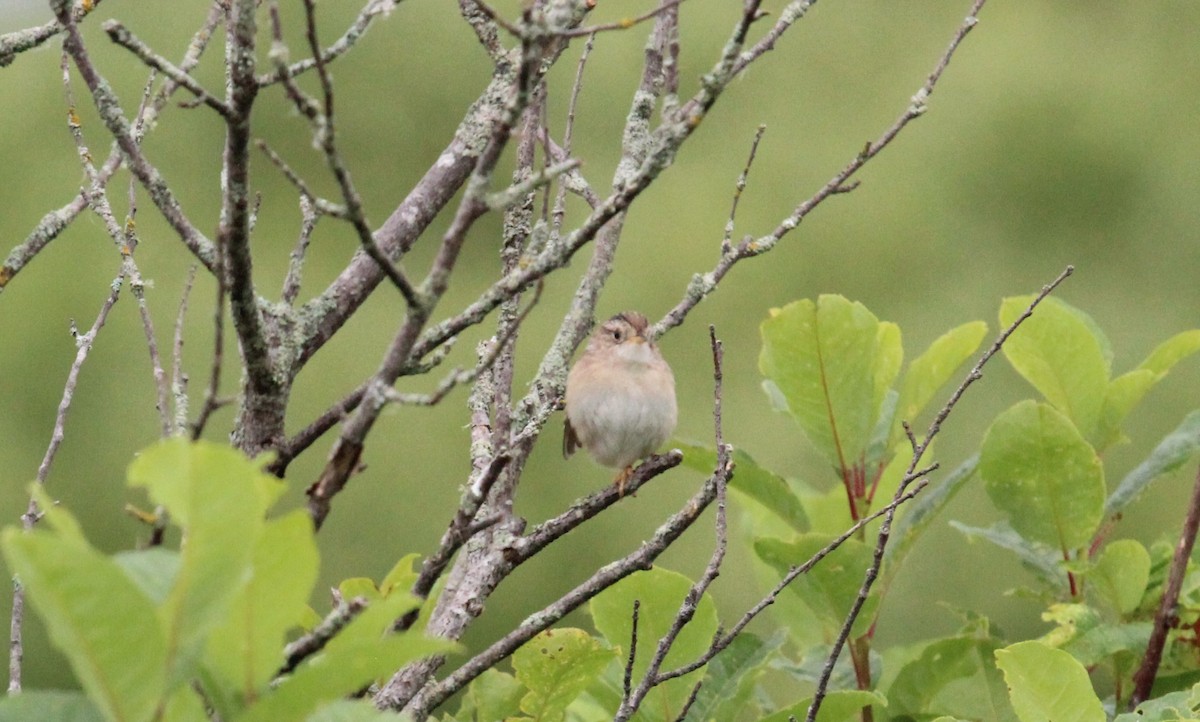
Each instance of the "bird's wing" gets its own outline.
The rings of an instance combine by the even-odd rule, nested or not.
[[[563,454],[564,458],[569,458],[581,445],[580,440],[570,422],[568,417],[564,422],[563,447]]]

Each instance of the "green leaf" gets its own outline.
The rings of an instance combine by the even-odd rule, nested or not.
[[[232,600],[251,573],[251,558],[263,525],[263,516],[282,488],[281,482],[267,475],[239,452],[226,446],[175,438],[150,447],[129,467],[129,485],[146,488],[152,500],[166,507],[174,521],[183,528],[179,570],[170,594],[158,612],[166,634],[173,681],[185,679],[193,673],[192,664],[198,656],[208,632],[228,614]]]
[[[1028,381],[1056,408],[1073,421],[1083,437],[1091,437],[1096,428],[1109,384],[1111,352],[1107,340],[1089,316],[1054,297],[1048,297],[1041,302],[1031,317],[1024,321],[1002,347],[1005,355],[1016,370]],[[1000,325],[1006,328],[1019,317],[1033,300],[1034,295],[1004,299],[1000,312]]]
[[[835,690],[829,692],[825,697],[816,718],[817,722],[857,722],[860,718],[860,712],[863,707],[874,705],[886,708],[887,700],[877,692],[854,690]],[[809,698],[761,719],[760,722],[788,722],[793,717],[797,720],[805,720],[813,698]]]
[[[978,466],[979,458],[977,453],[965,461],[939,481],[932,483],[916,497],[901,507],[897,519],[892,543],[885,550],[887,562],[884,573],[889,575],[901,564],[920,536],[929,526],[938,513],[943,509],[974,474]]]
[[[516,677],[529,690],[520,703],[521,710],[538,722],[562,722],[566,709],[591,683],[616,656],[614,650],[603,645],[583,630],[568,628],[546,631],[533,638],[514,653],[512,662]]]
[[[414,569],[414,565],[421,556],[415,553],[410,553],[399,559],[379,585],[379,591],[383,596],[387,596],[394,590],[409,591],[419,576]]]
[[[365,577],[354,577],[342,580],[338,586],[338,593],[344,599],[362,598],[368,601],[375,601],[382,597],[382,594],[372,579]]]
[[[965,635],[935,640],[926,646],[919,658],[905,665],[887,691],[889,710],[894,717],[944,715],[998,722],[1015,722],[1017,718],[1008,700],[1004,680],[992,661],[998,645],[994,639]]]
[[[235,689],[242,699],[251,700],[272,678],[284,661],[283,648],[287,631],[297,626],[302,617],[317,577],[318,557],[311,520],[305,510],[295,510],[266,524],[253,552],[251,577],[233,600],[228,614],[213,629],[208,638],[205,661],[206,667],[227,688]]]
[[[672,625],[681,604],[691,588],[692,582],[682,574],[656,567],[649,570],[634,573],[592,599],[589,606],[596,628],[620,654],[623,660],[628,653],[632,626],[631,616],[634,600],[640,600],[636,656],[633,672],[635,683],[642,678],[660,640]],[[683,628],[665,659],[662,669],[672,669],[695,659],[708,649],[718,626],[715,604],[707,593],[700,598],[694,618]],[[702,669],[655,687],[648,696],[644,706],[658,710],[666,710],[665,719],[674,719],[681,709],[693,686],[703,673]]]
[[[463,698],[457,717],[464,720],[503,720],[516,715],[520,710],[520,702],[526,690],[513,676],[492,668],[485,671],[470,683]]]
[[[31,722],[35,721],[72,722],[105,722],[105,718],[86,696],[78,692],[26,690],[17,695],[0,698],[0,722]]]
[[[786,633],[781,629],[766,641],[744,632],[735,637],[729,646],[709,662],[704,681],[686,719],[695,722],[703,722],[709,720],[734,720],[750,703],[750,698],[756,683],[786,639]]]
[[[10,569],[24,585],[55,646],[65,654],[82,688],[108,719],[136,722],[150,719],[165,690],[164,672],[166,649],[153,604],[114,561],[73,538],[65,539],[44,531],[24,533],[14,527],[3,531],[3,550]]]
[[[906,371],[900,387],[900,395],[894,428],[899,430],[901,421],[913,422],[939,389],[951,378],[960,365],[975,352],[987,331],[987,324],[980,320],[961,325],[947,332],[934,341],[926,351],[912,361]]]
[[[806,685],[816,685],[824,673],[831,651],[831,644],[816,644],[802,648],[801,656],[793,662],[789,659],[776,660],[772,665],[773,669],[783,672]],[[841,653],[836,660],[828,681],[829,689],[851,689],[857,687],[857,671],[849,654]],[[869,652],[870,679],[879,680],[884,669],[884,658],[872,648]],[[832,636],[826,631],[826,638]]]
[[[187,684],[176,686],[167,701],[165,705],[162,717],[163,722],[210,722],[211,718],[206,712],[205,705],[194,688]]]
[[[1200,351],[1200,330],[1192,330],[1177,334],[1156,347],[1146,359],[1139,365],[1138,369],[1146,369],[1160,376],[1164,375],[1180,361]]]
[[[1065,575],[1060,565],[1059,555],[1052,549],[1046,545],[1031,541],[1020,535],[1005,522],[998,522],[989,528],[973,527],[951,519],[950,525],[972,539],[983,539],[1016,554],[1026,568],[1035,573],[1044,582],[1056,589],[1062,589],[1065,584]]]
[[[880,412],[885,396],[898,373],[903,354],[899,330],[894,324],[882,323],[863,305],[834,295],[822,295],[815,304],[805,299],[771,311],[770,317],[760,325],[763,342],[759,368],[812,443],[836,469],[848,468],[861,462]]]
[[[800,597],[824,624],[827,630],[836,630],[840,628],[857,595],[872,557],[872,551],[861,541],[852,538],[845,541],[816,564],[806,573],[799,576],[786,588]],[[773,538],[762,538],[755,541],[754,549],[759,558],[775,569],[781,575],[785,575],[795,566],[802,565],[833,541],[834,537],[820,534],[807,534],[791,542]],[[873,593],[868,597],[851,633],[862,634],[873,621],[879,597]]]
[[[1181,466],[1192,457],[1200,446],[1200,411],[1194,411],[1187,415],[1177,428],[1164,437],[1146,459],[1126,475],[1106,501],[1104,513],[1110,517],[1120,512],[1138,496],[1149,484],[1160,476]]]
[[[160,547],[153,547],[145,550],[117,552],[112,558],[152,602],[157,605],[163,604],[169,595],[179,569],[180,559],[178,552]]]
[[[1195,722],[1200,711],[1200,683],[1190,689],[1170,693],[1144,702],[1137,707],[1135,711],[1118,715],[1113,722]]]
[[[1100,701],[1093,690],[1086,669],[1069,654],[1036,641],[1026,641],[995,651],[996,663],[1003,672],[1010,691],[1011,702],[1021,722],[1106,722],[1106,716]]]
[[[1092,570],[1087,575],[1087,579],[1092,582],[1094,588],[1120,615],[1129,614],[1138,608],[1149,580],[1151,561],[1149,553],[1140,542],[1129,538],[1110,542],[1104,549]]]
[[[1104,515],[1105,486],[1102,465],[1091,446],[1084,440],[1069,419],[1050,406],[1029,401],[1019,403],[997,417],[986,434],[980,454],[980,472],[991,500],[1008,518],[1013,528],[1024,537],[1056,546],[1063,550],[1075,550],[1089,543]]]
[[[808,531],[808,521],[805,510],[798,497],[793,493],[785,479],[758,465],[749,454],[736,448],[733,455],[736,471],[728,487],[735,495],[754,503],[759,511],[768,512],[785,522],[792,529],[799,532]],[[715,467],[717,455],[715,449],[676,441],[671,444],[684,453],[684,466],[705,473],[711,473]]]
[[[1094,438],[1097,450],[1102,451],[1115,443],[1125,441],[1121,428],[1123,421],[1131,411],[1160,378],[1147,369],[1137,369],[1122,375],[1111,381],[1107,389],[1103,407]]]
[[[393,672],[408,663],[428,656],[445,653],[458,649],[457,645],[445,640],[424,637],[414,631],[383,637],[393,622],[416,605],[416,599],[407,594],[394,594],[372,604],[331,640],[321,653],[305,660],[294,673],[272,688],[254,705],[230,722],[274,722],[303,719],[327,703],[340,699]]]
[[[1062,649],[1086,667],[1092,667],[1117,654],[1123,652],[1140,657],[1146,648],[1152,628],[1151,623],[1146,622],[1110,624],[1095,609],[1083,604],[1053,604],[1042,615],[1043,620],[1054,623],[1058,626],[1039,640],[1050,646]]]
[[[1097,448],[1102,449],[1122,438],[1121,425],[1128,414],[1152,387],[1164,378],[1173,366],[1183,359],[1200,351],[1200,330],[1193,330],[1176,335],[1161,344],[1134,370],[1114,380],[1108,388],[1097,436]]]

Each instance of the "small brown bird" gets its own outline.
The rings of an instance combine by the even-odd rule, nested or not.
[[[646,338],[648,320],[638,312],[626,312],[615,315],[594,331],[583,354],[569,373],[566,391],[566,417],[564,433],[564,457],[568,457],[582,445],[600,465],[622,469],[614,480],[621,495],[637,461],[649,455],[670,437],[678,421],[673,373],[656,345]]]

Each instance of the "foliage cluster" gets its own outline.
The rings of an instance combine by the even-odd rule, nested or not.
[[[743,632],[707,665],[657,684],[631,718],[640,722],[752,720],[774,722],[805,718],[815,694],[822,699],[817,720],[1188,720],[1200,711],[1199,570],[1188,570],[1152,699],[1124,715],[1169,572],[1172,544],[1145,545],[1115,534],[1122,512],[1152,480],[1185,463],[1200,446],[1200,411],[1190,415],[1109,492],[1102,452],[1125,439],[1121,423],[1177,362],[1200,350],[1200,330],[1181,333],[1160,344],[1136,369],[1112,378],[1112,346],[1086,313],[1050,298],[1002,346],[1008,361],[1043,397],[1017,403],[994,419],[977,454],[928,487],[907,452],[918,445],[910,425],[984,340],[986,323],[968,323],[946,332],[903,369],[904,353],[899,328],[838,295],[775,309],[761,327],[763,384],[773,405],[794,419],[841,482],[830,490],[773,473],[739,451],[730,489],[766,587],[822,551],[849,526],[859,528],[775,598],[773,635]],[[414,631],[389,635],[394,621],[419,605],[404,589],[414,580],[410,555],[380,584],[349,579],[338,590],[361,614],[340,605],[324,622],[307,606],[318,568],[311,521],[304,512],[270,513],[282,484],[231,449],[176,439],[148,449],[130,466],[129,485],[143,488],[183,531],[179,550],[152,548],[106,556],[89,545],[73,517],[34,489],[49,529],[4,532],[3,551],[72,667],[84,692],[28,692],[0,703],[0,720],[231,720],[371,720],[393,718],[351,697],[408,661],[455,648]],[[658,567],[632,575],[590,601],[594,631],[564,627],[544,632],[513,655],[510,672],[491,668],[469,685],[455,712],[440,711],[442,722],[521,720],[588,722],[610,718],[643,675],[692,590],[688,577]],[[978,475],[1002,519],[987,529],[954,523],[969,538],[987,540],[1019,556],[1035,584],[1017,591],[1044,601],[1051,630],[1037,640],[1011,640],[979,614],[962,609],[962,628],[952,635],[882,652],[872,647],[881,604],[915,541],[957,492]],[[722,635],[715,604],[706,592],[661,661],[663,670],[684,670]],[[903,506],[873,586],[861,583],[874,558],[868,541],[882,531],[870,515],[883,499],[898,499],[914,479],[920,492]],[[716,459],[715,450],[685,444],[685,464],[708,471]],[[1034,297],[1004,300],[999,323],[1011,327]],[[344,627],[300,654],[333,618]],[[845,660],[832,647],[844,625],[850,625]],[[797,694],[777,702],[780,678]],[[856,616],[846,617],[859,594],[867,594]],[[305,635],[285,648],[286,636],[299,628]]]

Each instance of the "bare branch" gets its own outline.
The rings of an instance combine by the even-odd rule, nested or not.
[[[908,107],[878,139],[869,143],[840,171],[812,196],[800,204],[768,235],[755,239],[747,237],[733,249],[728,244],[729,232],[722,244],[722,256],[710,272],[693,276],[680,302],[652,327],[652,334],[659,335],[681,324],[691,310],[717,287],[726,274],[741,260],[768,252],[818,206],[830,197],[847,192],[857,186],[850,179],[860,168],[886,148],[910,122],[923,114],[937,83],[966,34],[978,23],[977,16],[986,0],[974,0],[973,6],[923,85],[912,98]],[[806,0],[789,3],[771,31],[751,50],[741,56],[733,66],[731,73],[737,75],[751,62],[773,47],[774,43],[790,25],[802,16],[812,2]]]
[[[59,21],[65,28],[64,48],[70,55],[91,93],[96,107],[107,128],[114,136],[130,169],[146,189],[152,201],[192,253],[211,271],[215,270],[216,252],[212,242],[202,235],[186,217],[173,193],[160,173],[143,155],[131,130],[130,125],[109,85],[94,67],[86,51],[67,2],[57,0],[53,5]]]
[[[37,471],[36,482],[39,486],[44,486],[57,453],[64,439],[66,419],[72,403],[80,372],[89,354],[96,337],[118,299],[124,276],[122,271],[111,284],[110,291],[90,329],[83,335],[78,335],[73,319],[71,323],[71,332],[77,347],[75,358],[69,370],[57,412],[49,444]],[[14,578],[12,611],[10,621],[10,649],[8,694],[20,693],[22,686],[24,590],[19,580]],[[35,499],[31,497],[26,511],[21,517],[23,529],[27,532],[32,529],[41,517],[41,512]]]
[[[0,67],[5,67],[13,62],[17,54],[37,47],[64,30],[65,26],[60,20],[56,19],[42,25],[0,35]],[[72,4],[71,10],[74,21],[79,22],[100,5],[101,0],[94,0],[90,3]]]
[[[300,291],[302,270],[307,250],[318,219],[317,212],[312,200],[307,195],[301,195],[299,202],[302,217],[301,228],[296,245],[290,255],[288,271],[284,281],[281,293],[281,300],[289,306],[293,305]]]
[[[187,394],[188,377],[182,370],[182,353],[184,342],[183,331],[189,297],[196,277],[196,266],[191,266],[181,296],[175,323],[172,350],[171,390],[174,403],[174,435],[186,432],[189,401]]]
[[[368,0],[354,21],[341,37],[319,55],[320,61],[327,64],[339,57],[352,48],[365,34],[375,19],[381,15],[386,16],[397,6],[400,0]],[[295,77],[316,67],[317,57],[311,57],[282,67],[278,66],[271,72],[256,78],[260,86],[267,86]]]
[[[119,22],[115,20],[107,20],[101,26],[114,42],[132,52],[148,66],[164,74],[177,84],[191,92],[198,100],[216,111],[222,116],[228,118],[231,112],[227,105],[207,92],[192,76],[156,53]]]

